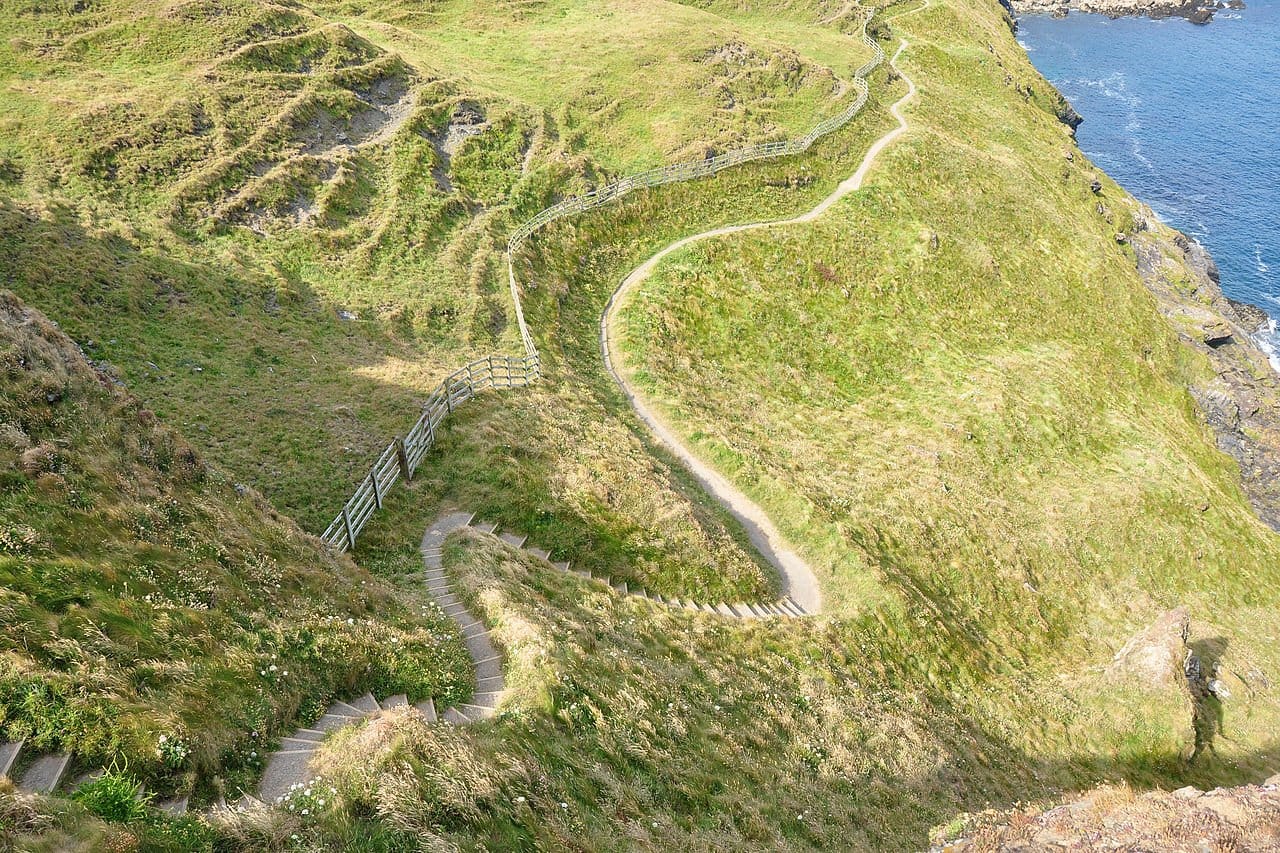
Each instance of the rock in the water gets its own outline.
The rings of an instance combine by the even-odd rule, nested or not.
[[[1131,638],[1116,655],[1107,669],[1107,677],[1115,681],[1136,682],[1145,686],[1156,688],[1180,683],[1183,677],[1183,665],[1186,654],[1185,644],[1190,632],[1189,609],[1183,605],[1164,614],[1153,624]]]

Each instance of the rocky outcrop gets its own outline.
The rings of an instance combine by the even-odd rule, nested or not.
[[[1130,638],[1115,656],[1105,672],[1110,680],[1139,684],[1145,687],[1161,688],[1172,685],[1180,685],[1184,676],[1184,661],[1187,656],[1186,642],[1190,634],[1190,616],[1187,607],[1182,606],[1164,614],[1152,625]]]
[[[1039,851],[1158,850],[1170,853],[1209,851],[1259,851],[1280,849],[1280,774],[1260,784],[1204,791],[1189,787],[1170,792],[1153,791],[1140,794],[1125,786],[1104,786],[1055,807],[1027,807],[1008,812],[991,811],[963,816],[948,827],[960,826],[959,832],[935,832],[930,853],[990,853],[994,851]]]
[[[1189,389],[1219,447],[1239,464],[1243,489],[1258,515],[1270,526],[1280,531],[1280,380],[1267,355],[1257,344],[1254,337],[1269,320],[1261,309],[1227,299],[1221,292],[1217,267],[1203,246],[1179,233],[1170,237],[1166,228],[1156,226],[1154,213],[1142,205],[1135,217],[1135,233],[1130,237],[1142,280],[1157,299],[1159,309],[1187,345],[1202,353],[1211,363],[1214,375]]]
[[[1195,24],[1206,24],[1211,21],[1215,12],[1222,9],[1244,9],[1243,0],[1010,0],[1011,7],[1016,14],[1048,14],[1058,17],[1064,17],[1071,11],[1101,14],[1111,17],[1143,16],[1157,19],[1172,17],[1183,17]]]

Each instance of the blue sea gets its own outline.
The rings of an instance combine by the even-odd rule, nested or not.
[[[1163,220],[1205,243],[1219,265],[1225,295],[1252,303],[1280,318],[1280,0],[1247,0],[1247,10],[1218,12],[1208,26],[1197,26],[1179,18],[1158,21],[1072,13],[1064,19],[1028,15],[1020,17],[1018,37],[1034,64],[1072,103],[1085,120],[1076,133],[1081,149],[1101,168],[1156,211]]]

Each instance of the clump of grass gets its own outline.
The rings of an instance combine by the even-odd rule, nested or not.
[[[151,795],[143,795],[141,782],[131,776],[114,768],[80,786],[72,795],[72,799],[81,804],[94,816],[112,823],[129,823],[141,820],[148,815]]]

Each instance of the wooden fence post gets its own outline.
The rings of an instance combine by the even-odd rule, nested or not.
[[[344,504],[341,514],[343,519],[347,541],[347,550],[354,551],[355,539],[347,506]]]
[[[395,441],[397,456],[403,478],[407,481],[411,481],[413,473],[409,461],[406,448],[403,440],[397,437]]]
[[[382,509],[383,505],[381,490],[377,478],[376,469],[370,472],[369,477],[372,487],[375,499],[375,505],[378,510]]]

